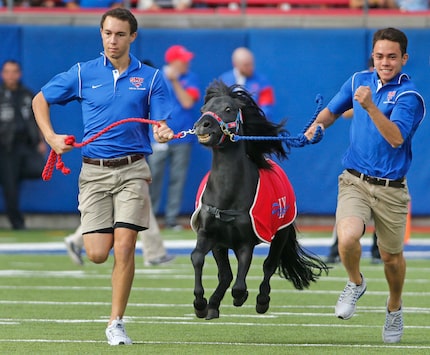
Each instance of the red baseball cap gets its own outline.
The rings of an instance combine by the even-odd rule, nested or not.
[[[165,53],[165,60],[168,64],[169,63],[176,60],[180,60],[185,62],[189,62],[194,56],[194,54],[186,49],[186,48],[180,45],[174,45],[170,47],[169,47]]]

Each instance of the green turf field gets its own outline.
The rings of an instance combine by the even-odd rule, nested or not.
[[[249,299],[242,308],[233,308],[231,295],[227,294],[221,307],[219,319],[208,321],[196,318],[192,307],[193,297],[193,270],[188,256],[178,256],[171,264],[161,267],[144,267],[141,255],[136,257],[136,276],[125,319],[128,334],[135,341],[133,346],[110,347],[106,342],[104,331],[110,310],[110,274],[113,259],[102,265],[94,265],[87,262],[83,268],[73,265],[67,255],[31,254],[0,254],[0,354],[107,354],[111,353],[144,354],[390,354],[430,354],[430,305],[429,260],[408,260],[407,278],[404,290],[404,312],[405,330],[403,340],[400,344],[384,344],[380,338],[385,315],[384,305],[387,294],[387,288],[381,265],[372,265],[368,259],[362,260],[362,270],[368,282],[368,290],[358,303],[357,315],[347,321],[338,320],[334,315],[334,305],[347,280],[342,266],[337,265],[308,290],[296,292],[291,284],[275,275],[272,279],[272,302],[268,313],[259,316],[255,311],[255,299],[262,274],[261,269],[263,257],[255,257],[248,277]],[[0,243],[61,241],[68,231],[32,231],[20,232],[0,231]],[[204,282],[208,297],[216,283],[216,269],[212,258],[208,256],[205,268]],[[192,232],[171,233],[163,232],[166,239],[181,239],[192,238]],[[315,233],[320,237],[325,234]]]

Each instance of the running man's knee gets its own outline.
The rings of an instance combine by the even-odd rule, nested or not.
[[[360,218],[356,217],[348,217],[342,219],[336,223],[337,230],[338,240],[339,245],[346,247],[352,246],[359,242],[361,238],[364,233],[365,227],[364,222]]]
[[[99,264],[103,263],[108,259],[109,255],[109,251],[107,252],[103,250],[86,250],[86,252],[88,259],[94,263]]]
[[[85,251],[89,260],[97,264],[104,263],[108,258],[113,245],[113,235],[109,233],[93,232],[95,233],[88,233],[83,235]]]

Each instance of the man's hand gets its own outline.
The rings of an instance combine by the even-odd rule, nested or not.
[[[372,99],[372,94],[371,90],[369,86],[362,86],[358,87],[354,94],[354,100],[355,100],[366,110],[371,106],[373,102]]]
[[[66,144],[66,138],[68,137],[67,135],[53,134],[49,137],[44,137],[51,148],[53,150],[58,154],[62,154],[67,152],[73,149],[73,145]]]
[[[172,66],[169,65],[164,67],[164,73],[167,78],[171,81],[177,81],[180,75],[180,73],[177,69]]]
[[[168,126],[165,121],[159,121],[159,125],[153,125],[153,131],[154,139],[159,143],[165,143],[169,141],[173,138],[174,134],[174,133]]]
[[[316,133],[317,127],[320,127],[323,133],[324,131],[324,126],[323,124],[314,122],[308,129],[304,134],[309,141],[313,139]]]

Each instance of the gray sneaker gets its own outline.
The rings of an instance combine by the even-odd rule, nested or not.
[[[175,256],[168,254],[166,254],[162,256],[153,260],[145,260],[144,262],[144,266],[153,266],[164,265],[169,263],[175,259]]]
[[[117,318],[116,320],[112,321],[111,325],[107,327],[105,332],[108,342],[108,344],[113,346],[122,345],[130,345],[132,344],[132,340],[128,337],[125,330],[124,323],[122,319]]]
[[[356,304],[358,300],[365,292],[367,287],[366,282],[362,274],[361,273],[362,281],[361,285],[357,285],[350,281],[348,281],[346,286],[340,296],[335,307],[335,315],[339,318],[345,320],[350,319],[354,315],[356,308]]]
[[[70,258],[75,264],[79,265],[83,265],[84,263],[81,255],[82,249],[77,246],[74,242],[67,237],[64,240],[66,246],[67,252]]]
[[[393,312],[389,312],[387,307],[386,310],[386,316],[385,323],[383,329],[382,335],[384,343],[396,343],[400,342],[403,334],[403,322],[402,307],[397,311]]]

